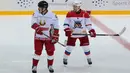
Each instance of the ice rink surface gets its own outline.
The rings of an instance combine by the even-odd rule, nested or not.
[[[88,66],[87,61],[84,55],[83,51],[81,47],[79,47],[79,41],[75,42],[77,43],[74,50],[69,58],[69,63],[67,67],[64,67],[62,61],[65,48],[58,44],[56,44],[55,58],[54,65],[55,73],[130,73],[130,37],[130,16],[93,16],[95,19],[99,21],[106,26],[112,30],[117,33],[121,31],[124,26],[126,26],[127,29],[121,37],[121,38],[125,40],[123,42],[126,44],[120,43],[118,41],[111,37],[104,37],[98,36],[95,38],[91,38],[90,36],[90,40],[91,46],[90,44],[91,51],[91,55],[93,63],[94,64],[90,67]],[[33,52],[34,52],[33,47],[33,36],[34,30],[31,29],[31,16],[0,16],[0,73],[31,73],[31,68]],[[47,57],[45,51],[44,49],[42,54],[41,59],[39,63],[38,69],[38,73],[49,73],[47,67],[46,59]],[[58,16],[60,23],[60,38],[59,42],[64,43],[64,41],[66,38],[64,35],[63,28],[63,24],[65,16],[60,15]],[[107,33],[103,30],[101,29],[104,27],[101,27],[97,26],[96,21],[93,21],[93,25],[96,30],[97,33]],[[118,38],[120,37],[116,37],[114,38]]]

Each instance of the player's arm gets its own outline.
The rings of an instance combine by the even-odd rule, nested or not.
[[[96,37],[96,33],[94,28],[92,27],[92,23],[90,19],[90,17],[88,13],[85,13],[85,24],[86,28],[89,32],[91,37]]]
[[[35,12],[32,16],[31,24],[31,28],[35,29],[36,30],[40,25],[38,23],[38,17]]]
[[[52,27],[53,31],[51,38],[52,36],[52,43],[54,44],[58,42],[59,38],[59,22],[58,18],[54,13],[52,20],[53,23],[51,27]]]
[[[72,13],[68,12],[64,21],[63,27],[64,26],[65,35],[69,37],[71,36],[72,30],[70,27],[70,20],[71,14]]]
[[[42,31],[47,29],[40,27],[39,23],[38,22],[38,13],[36,11],[32,16],[31,24],[31,28],[35,30],[37,34],[38,34],[42,35]]]

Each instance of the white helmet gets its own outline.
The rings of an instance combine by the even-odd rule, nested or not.
[[[79,0],[74,0],[72,4],[73,5],[77,6],[81,6],[82,4],[83,3]]]

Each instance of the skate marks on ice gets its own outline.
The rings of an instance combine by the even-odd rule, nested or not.
[[[97,63],[95,62],[94,64],[90,66],[88,65],[71,65],[73,64],[69,65],[69,64],[66,66],[62,65],[58,65],[54,66],[55,72],[56,73],[129,73],[130,72],[129,69],[124,67],[125,68],[121,67],[122,68],[118,67],[117,67],[113,65],[109,64],[105,64],[101,62]]]
[[[24,61],[20,60],[22,61],[18,60],[13,60],[15,61],[9,61],[1,62],[0,67],[0,73],[30,73],[31,71],[31,67],[30,69],[31,65],[31,62],[27,60],[22,60]]]
[[[75,66],[69,65],[63,66],[65,65],[60,65],[59,67],[55,67],[55,73],[91,73],[90,70],[91,66],[86,65],[82,66]]]

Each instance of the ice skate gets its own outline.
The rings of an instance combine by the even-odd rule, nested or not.
[[[50,73],[54,73],[54,70],[52,66],[48,66],[49,71]]]
[[[66,65],[68,64],[67,59],[64,58],[63,60],[63,64]]]
[[[87,61],[89,65],[93,65],[92,64],[91,58],[88,58]]]
[[[32,73],[37,73],[37,66],[32,66]]]

